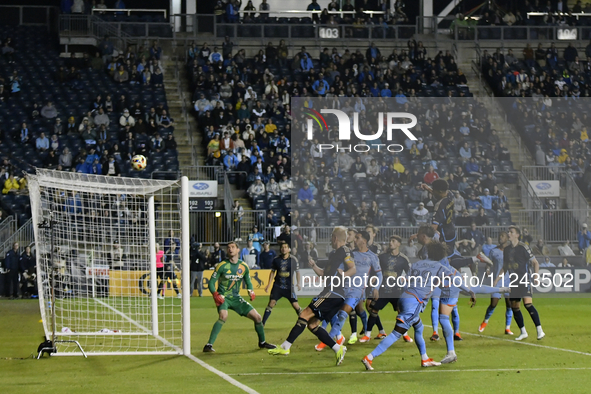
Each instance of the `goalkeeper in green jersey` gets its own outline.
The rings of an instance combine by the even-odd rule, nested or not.
[[[208,343],[204,347],[203,352],[215,352],[213,345],[217,337],[228,317],[228,309],[233,310],[241,316],[245,316],[254,321],[259,342],[258,345],[260,349],[273,349],[277,346],[265,342],[265,335],[261,317],[251,304],[242,298],[239,294],[243,280],[246,284],[251,302],[256,298],[250,278],[248,266],[238,258],[240,250],[235,242],[230,242],[227,246],[227,259],[218,264],[209,282],[209,289],[212,294],[219,313],[219,318],[213,326]]]

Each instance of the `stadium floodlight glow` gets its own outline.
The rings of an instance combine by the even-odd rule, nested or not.
[[[158,180],[83,174],[43,169],[37,169],[37,173],[27,176],[35,238],[40,309],[46,338],[52,340],[51,355],[69,356],[82,355],[125,355],[190,354],[189,216],[188,211],[189,186],[187,177],[176,180]],[[162,275],[157,267],[158,262],[165,262],[166,270]],[[176,297],[170,286],[177,290],[177,282],[181,290]]]
[[[217,218],[221,217],[221,212],[215,212],[215,217]]]

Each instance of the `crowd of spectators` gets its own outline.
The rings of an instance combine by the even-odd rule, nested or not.
[[[193,84],[195,114],[207,145],[208,164],[223,165],[228,171],[235,171],[238,187],[247,191],[256,209],[271,209],[265,223],[272,226],[285,221],[286,207],[294,198],[290,224],[302,226],[329,225],[337,221],[354,226],[416,224],[411,214],[421,201],[430,216],[434,204],[433,197],[420,187],[421,183],[428,184],[439,177],[445,177],[460,197],[467,200],[466,214],[481,225],[511,222],[506,199],[493,172],[511,167],[509,154],[488,122],[486,109],[477,101],[472,99],[463,74],[448,50],[430,58],[422,44],[410,39],[406,48],[393,50],[391,54],[383,54],[373,42],[364,53],[324,48],[317,57],[303,47],[292,56],[282,40],[277,47],[271,42],[251,59],[227,37],[220,46],[194,45],[189,49],[187,70]],[[290,142],[292,115],[290,97],[306,98],[325,97],[346,112],[374,113],[388,106],[385,101],[371,101],[366,98],[394,98],[392,102],[419,116],[418,141],[405,140],[406,150],[395,157],[378,153],[364,154],[350,153],[329,154],[318,151],[318,144],[334,142],[330,133],[316,136],[314,141]],[[369,129],[369,120],[362,117],[359,122]],[[476,216],[480,207],[485,208],[485,215]],[[358,182],[354,192],[348,183]]]
[[[218,22],[251,24],[256,23],[280,23],[284,22],[308,24],[315,23],[331,26],[342,24],[364,26],[370,24],[386,27],[397,24],[414,24],[404,11],[404,2],[398,1],[392,13],[387,2],[375,0],[357,1],[352,4],[350,0],[339,1],[333,0],[323,9],[316,0],[312,0],[306,6],[305,11],[317,11],[308,17],[302,18],[279,18],[270,17],[273,10],[268,0],[261,0],[257,8],[252,0],[248,0],[244,6],[242,0],[217,0],[214,11]],[[375,12],[375,14],[366,12],[366,11]],[[341,11],[346,13],[340,15]]]
[[[583,54],[571,43],[563,50],[557,49],[554,43],[545,48],[541,43],[534,49],[528,44],[518,56],[510,49],[505,53],[498,48],[492,55],[485,50],[481,60],[483,73],[489,84],[497,96],[512,98],[504,101],[509,121],[513,123],[524,139],[538,166],[548,166],[554,174],[563,170],[570,172],[586,195],[591,197],[591,173],[589,166],[591,151],[587,121],[588,117],[586,103],[591,92],[591,43],[587,45]]]

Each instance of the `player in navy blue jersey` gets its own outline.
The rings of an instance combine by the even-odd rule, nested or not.
[[[332,349],[335,353],[337,366],[341,364],[344,358],[347,348],[336,343],[325,330],[321,327],[320,322],[324,320],[330,321],[341,309],[345,300],[345,289],[343,281],[339,281],[338,286],[332,286],[331,277],[353,276],[356,272],[355,264],[350,250],[346,245],[347,229],[339,226],[334,229],[331,238],[331,245],[333,250],[328,257],[328,262],[324,269],[318,267],[311,258],[308,263],[314,272],[324,280],[326,284],[322,290],[300,314],[296,323],[285,342],[275,349],[269,349],[269,353],[273,355],[289,355],[291,346],[307,327],[318,339]],[[340,270],[341,264],[345,269]]]
[[[493,278],[497,278],[503,267],[503,254],[504,248],[508,241],[508,236],[506,232],[501,232],[498,237],[498,246],[490,251],[490,257],[493,262]],[[491,295],[491,300],[490,304],[487,308],[484,319],[479,328],[479,332],[483,332],[487,325],[489,320],[494,312],[497,305],[501,297],[501,293],[495,293]],[[513,315],[509,298],[509,294],[504,294],[506,306],[506,322],[505,335],[513,335],[510,329],[510,327]],[[505,275],[505,284],[509,283],[508,275]]]
[[[503,251],[503,267],[498,276],[495,283],[501,282],[503,286],[509,285],[502,281],[504,272],[518,279],[514,282],[518,286],[511,289],[511,305],[513,312],[513,316],[521,331],[520,335],[515,339],[520,341],[528,337],[524,324],[523,317],[520,306],[522,300],[536,327],[538,340],[542,339],[545,335],[542,329],[538,312],[533,305],[532,292],[533,281],[532,274],[536,274],[539,278],[539,264],[527,244],[520,242],[521,230],[518,226],[509,226],[508,234],[509,241]]]
[[[423,325],[419,315],[422,313],[436,283],[432,279],[436,277],[453,276],[453,268],[444,266],[441,262],[446,259],[446,245],[439,242],[432,242],[427,245],[429,259],[416,262],[411,267],[409,277],[416,278],[411,281],[399,300],[398,307],[399,312],[396,319],[396,325],[393,331],[369,354],[363,358],[362,362],[367,370],[373,370],[373,360],[384,352],[412,327],[414,327],[415,341],[421,356],[421,366],[426,367],[438,366],[442,364],[428,357],[423,336]],[[473,299],[474,295],[469,288],[462,285],[462,289],[470,293]]]
[[[434,209],[432,223],[432,227],[437,231],[440,241],[446,243],[449,253],[448,259],[452,267],[459,269],[468,265],[476,276],[477,274],[477,264],[479,260],[490,266],[494,264],[484,253],[480,253],[476,256],[472,257],[462,257],[456,248],[455,243],[457,239],[457,234],[454,221],[454,194],[450,192],[448,182],[442,179],[438,179],[432,182],[432,188],[427,185],[421,186],[426,190],[432,193],[437,200]]]
[[[341,309],[333,318],[331,322],[331,330],[329,334],[331,338],[337,338],[337,343],[342,344],[344,341],[341,331],[343,325],[348,315],[355,311],[358,305],[362,304],[366,287],[372,287],[368,285],[371,270],[374,272],[377,279],[376,283],[372,289],[373,296],[377,298],[379,289],[382,281],[382,275],[380,266],[378,256],[367,247],[370,240],[370,234],[366,231],[361,231],[355,234],[354,243],[356,249],[351,253],[355,262],[356,272],[351,278],[351,283],[345,288],[345,301]],[[317,351],[323,350],[325,344],[321,343],[314,346]],[[344,266],[339,268],[344,271]]]
[[[292,306],[298,315],[301,311],[293,286],[292,279],[292,274],[296,275],[298,289],[301,290],[301,284],[298,261],[296,257],[290,255],[290,247],[287,243],[283,243],[280,248],[280,255],[273,260],[271,270],[265,292],[268,292],[270,284],[273,282],[270,298],[262,320],[264,326],[278,300],[285,298],[289,300]]]
[[[378,313],[390,303],[396,313],[397,311],[398,300],[404,289],[395,285],[397,278],[409,272],[410,268],[410,262],[407,256],[400,252],[400,248],[402,241],[401,237],[395,235],[390,237],[388,250],[379,256],[379,260],[385,285],[380,288],[378,299],[372,299],[369,305],[370,316],[365,334],[360,340],[361,343],[368,342],[371,338],[371,332],[379,317]],[[412,338],[406,334],[402,335],[406,342],[413,342]],[[390,285],[387,281],[391,281]]]

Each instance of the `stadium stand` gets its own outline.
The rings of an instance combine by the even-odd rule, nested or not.
[[[79,172],[149,178],[152,172],[166,169],[170,171],[178,170],[178,156],[174,139],[165,138],[175,130],[173,120],[166,114],[167,108],[159,59],[161,54],[157,47],[135,53],[130,50],[116,58],[111,58],[112,46],[107,38],[100,46],[102,57],[96,52],[79,57],[60,58],[55,41],[46,28],[31,26],[2,26],[0,30],[0,40],[4,49],[0,64],[0,147],[2,187],[1,206],[9,215],[17,215],[21,224],[30,217],[30,207],[22,173],[33,171],[36,166]],[[149,157],[147,170],[142,172],[132,172],[128,161],[136,153]],[[15,182],[12,175],[20,178]]]
[[[274,211],[267,223],[281,223],[283,215],[294,226],[346,224],[359,227],[371,224],[382,226],[411,226],[428,219],[429,215],[417,219],[413,212],[421,201],[429,214],[433,210],[434,198],[418,188],[421,182],[430,183],[434,178],[450,176],[452,187],[468,203],[472,194],[479,199],[467,205],[468,227],[474,219],[481,204],[485,205],[487,219],[478,219],[482,225],[506,225],[512,222],[507,201],[496,184],[514,182],[510,176],[492,176],[493,172],[513,169],[509,154],[488,122],[486,108],[473,98],[462,72],[449,51],[441,51],[431,58],[420,41],[408,40],[408,47],[383,54],[377,46],[371,44],[365,52],[325,48],[315,57],[304,47],[290,58],[283,41],[277,47],[270,43],[253,57],[247,57],[243,49],[232,47],[226,51],[231,42],[227,37],[223,46],[193,45],[188,52],[187,72],[192,81],[195,114],[208,151],[208,164],[223,165],[232,172],[232,181],[249,194],[254,208]],[[345,107],[352,112],[365,111],[368,97],[395,97],[398,103],[406,103],[411,111],[420,115],[421,138],[415,146],[410,140],[405,141],[408,149],[392,162],[392,155],[347,154],[329,155],[318,152],[317,144],[332,142],[326,134],[320,140],[293,146],[289,140],[292,115],[289,97],[350,98]],[[297,193],[313,194],[314,204],[297,204]],[[287,211],[294,206],[290,219]]]

